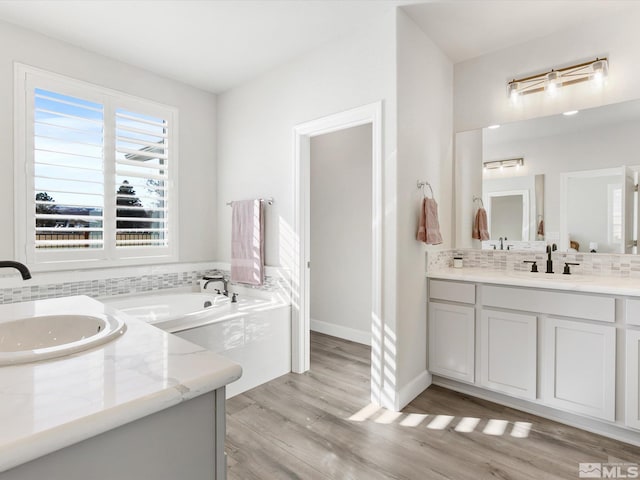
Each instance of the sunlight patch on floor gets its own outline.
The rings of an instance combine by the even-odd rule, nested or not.
[[[368,419],[380,410],[383,409],[379,406],[374,404],[369,404],[353,415],[348,419],[352,421],[360,422],[364,421]]]
[[[452,427],[455,432],[464,433],[480,432],[486,435],[495,436],[503,436],[508,435],[514,438],[528,438],[532,427],[532,423],[518,421],[512,422],[502,419],[483,419],[476,417],[457,417],[450,415],[414,413],[403,413],[385,409],[375,404],[371,403],[349,417],[348,421],[360,422],[371,421],[378,424],[387,425],[397,424],[403,427],[416,428],[421,426],[431,430],[448,430]]]
[[[455,426],[455,431],[459,432],[468,433],[473,432],[479,423],[481,418],[469,417],[463,417],[458,423],[456,427]]]
[[[453,416],[445,415],[438,415],[428,424],[427,428],[437,430],[442,430],[446,428],[451,422],[454,418]]]

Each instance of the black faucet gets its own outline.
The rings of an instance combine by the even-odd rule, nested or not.
[[[499,238],[500,244],[500,250],[503,250],[503,238],[501,237]]]
[[[552,251],[558,250],[556,244],[553,244],[553,246],[549,245],[547,245],[546,251],[548,255],[548,258],[546,264],[546,273],[551,274],[555,273],[554,272],[553,270]]]
[[[28,268],[23,264],[19,262],[13,261],[0,261],[0,268],[14,268],[19,271],[21,275],[23,280],[27,280],[31,278],[31,274]]]

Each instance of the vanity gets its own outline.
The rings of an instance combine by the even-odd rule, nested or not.
[[[80,350],[39,361],[20,359],[22,363],[10,364],[8,352],[0,371],[0,480],[30,480],[39,478],[55,480],[86,480],[139,479],[174,480],[178,478],[223,480],[227,477],[224,449],[225,425],[225,387],[240,377],[242,368],[232,361],[145,323],[86,296],[75,296],[4,305],[0,306],[0,326],[6,326],[7,319],[46,320],[51,325],[62,325],[67,318],[76,321],[79,314],[94,319],[117,319],[113,337]],[[97,323],[98,337],[102,332],[102,324]]]
[[[428,369],[434,376],[433,383],[498,402],[631,443],[640,445],[639,363],[640,359],[640,281],[630,278],[534,273],[472,268],[445,268],[428,273]]]

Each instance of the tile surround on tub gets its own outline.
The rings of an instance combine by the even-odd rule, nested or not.
[[[530,271],[530,265],[522,262],[526,260],[537,260],[539,270],[544,271],[547,254],[540,252],[521,252],[468,249],[455,249],[446,251],[428,252],[427,257],[427,272],[452,267],[454,256],[463,256],[463,268],[478,268],[511,271]],[[579,263],[579,265],[570,267],[572,272],[578,274],[602,276],[615,276],[635,278],[640,278],[640,255],[606,254],[593,254],[554,252],[552,257],[554,262],[554,272],[561,273],[565,262]]]
[[[177,264],[166,266],[99,269],[76,272],[59,272],[35,273],[31,280],[23,281],[19,278],[7,276],[0,278],[0,304],[79,295],[86,295],[95,298],[126,294],[141,293],[181,287],[197,287],[198,281],[202,276],[223,273],[227,278],[230,274],[228,263],[207,263]],[[246,288],[253,288],[271,293],[280,292],[283,298],[290,298],[290,280],[286,270],[275,267],[266,267],[265,285],[258,287],[242,285]]]

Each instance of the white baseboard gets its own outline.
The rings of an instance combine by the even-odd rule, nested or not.
[[[340,338],[354,342],[371,346],[371,331],[363,331],[314,319],[310,319],[310,330]]]
[[[400,390],[397,394],[394,404],[394,410],[399,412],[414,399],[430,386],[432,382],[432,375],[426,370],[424,370]]]

